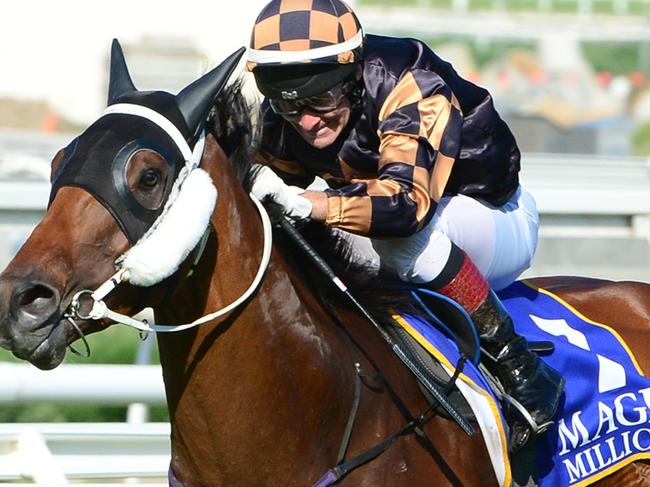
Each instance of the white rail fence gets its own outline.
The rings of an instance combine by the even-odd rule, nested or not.
[[[627,220],[626,237],[650,239],[650,158],[634,157],[614,157],[527,153],[522,156],[521,180],[537,199],[541,215],[564,216],[618,216]],[[48,201],[49,183],[42,181],[0,180],[0,262],[3,252],[14,252],[41,217]],[[7,233],[3,244],[3,232]]]
[[[542,221],[540,232],[541,237],[565,236],[574,237],[644,239],[650,244],[650,158],[615,158],[611,157],[533,154],[524,154],[522,164],[521,180],[536,198]]]
[[[137,425],[125,423],[35,423],[31,424],[0,424],[0,482],[30,479],[36,484],[45,486],[66,485],[83,480],[86,486],[88,480],[106,482],[111,479],[114,483],[123,479],[130,479],[129,483],[141,483],[165,485],[170,458],[169,438],[170,428],[167,423],[149,423]]]
[[[98,486],[87,481],[120,482],[126,479],[131,483],[145,483],[149,485],[166,485],[166,477],[170,459],[170,426],[166,423],[141,423],[136,421],[127,423],[42,423],[0,424],[0,482],[16,481],[30,479],[38,485],[49,486],[68,485],[82,480],[86,486]],[[165,402],[164,390],[160,366],[151,365],[63,365],[52,371],[40,371],[31,365],[0,363],[0,404],[22,404],[39,402],[92,403],[120,405],[159,405]]]
[[[161,369],[159,365],[135,365],[66,364],[50,371],[41,371],[32,366],[22,364],[0,363],[0,375],[2,386],[0,390],[0,403],[12,403],[17,404],[44,401],[55,403],[68,403],[114,405],[127,405],[132,403],[165,404],[165,400]]]

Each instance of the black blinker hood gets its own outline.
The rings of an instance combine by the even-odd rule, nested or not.
[[[76,139],[74,149],[69,146],[53,180],[50,196],[50,205],[61,187],[72,186],[83,188],[94,196],[113,216],[131,243],[137,242],[151,226],[162,211],[163,204],[156,210],[147,209],[134,198],[126,182],[127,163],[134,153],[143,149],[152,150],[160,154],[169,166],[165,196],[168,196],[171,186],[184,164],[182,155],[165,132],[154,123],[140,117],[120,114],[111,114],[101,118]],[[166,110],[160,108],[155,110],[166,115],[181,131],[186,138],[188,131],[178,111],[169,110],[168,96],[173,103],[173,95],[161,92],[147,93],[139,92],[134,96],[125,97],[119,100],[124,103],[134,103],[137,98],[147,98],[149,107],[168,105]]]
[[[164,198],[166,202],[172,186],[185,162],[182,153],[167,133],[154,122],[139,116],[115,113],[102,116],[65,149],[64,158],[53,177],[49,203],[51,205],[59,189],[65,186],[76,186],[84,189],[93,195],[114,217],[131,244],[135,244],[146,232],[162,212],[164,204],[155,210],[145,208],[133,197],[126,181],[127,164],[132,155],[143,149],[155,151],[165,159],[169,168]],[[241,48],[227,58],[217,67],[189,85],[176,95],[161,91],[139,92],[131,80],[120,44],[114,39],[112,46],[108,102],[109,106],[119,103],[140,105],[155,111],[169,120],[179,130],[192,150],[205,124],[207,116],[215,100],[237,66],[245,48]]]

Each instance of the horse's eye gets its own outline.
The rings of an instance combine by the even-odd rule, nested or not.
[[[151,190],[157,186],[161,179],[161,174],[159,170],[153,168],[149,168],[142,173],[138,182],[138,186],[143,189],[147,190]]]
[[[138,150],[129,158],[125,171],[125,177],[128,189],[137,202],[146,209],[150,210],[154,210],[158,209],[165,199],[166,194],[166,190],[169,185],[169,178],[173,176],[173,170],[161,155],[154,151],[150,150]]]

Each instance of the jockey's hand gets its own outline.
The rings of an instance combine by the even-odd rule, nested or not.
[[[307,220],[310,217],[312,209],[312,203],[306,198],[300,195],[304,192],[304,189],[293,186],[289,186],[267,166],[259,165],[255,180],[251,191],[261,202],[268,198],[283,208],[283,214],[293,221]]]

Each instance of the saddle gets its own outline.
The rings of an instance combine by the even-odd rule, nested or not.
[[[426,290],[413,289],[411,293],[418,310],[424,314],[431,325],[438,328],[449,338],[455,342],[463,360],[456,365],[457,373],[462,373],[463,361],[470,360],[476,367],[480,364],[481,352],[479,337],[471,319],[462,307],[446,296]],[[440,361],[427,352],[414,336],[400,323],[393,319],[388,328],[389,333],[393,336],[420,366],[430,374],[430,379],[448,390],[450,399],[469,419],[474,419],[473,414],[465,399],[453,385],[453,380],[441,365]],[[547,341],[533,341],[528,343],[531,351],[543,355],[552,353],[554,349],[554,343]],[[424,394],[433,406],[437,403],[420,383]],[[440,409],[440,414],[446,415],[445,409]],[[483,367],[482,374],[489,374]],[[489,377],[490,382],[496,381],[493,377]]]
[[[428,374],[428,378],[444,390],[448,399],[459,413],[470,422],[475,422],[476,418],[472,410],[467,401],[456,386],[454,381],[445,370],[440,362],[436,359],[421,346],[414,337],[397,322],[393,321],[387,328],[392,337],[419,367]],[[440,404],[419,380],[418,385],[422,393],[426,398],[428,403],[438,415],[451,419],[451,417],[445,408],[440,405]]]
[[[478,366],[481,352],[478,336],[471,319],[458,304],[446,297],[432,292],[419,292],[413,289],[412,294],[418,311],[424,314],[432,326],[436,327],[455,343],[461,354],[461,359],[455,365],[455,373],[451,376],[440,361],[425,349],[401,320],[392,319],[386,329],[392,337],[419,367],[428,374],[428,378],[445,391],[447,399],[466,420],[476,424],[477,418],[467,399],[459,389],[456,383],[458,375],[462,373],[466,360]],[[533,487],[537,485],[536,453],[536,443],[533,439],[522,449],[511,456],[512,480],[515,487]],[[422,383],[418,381],[419,388],[436,414],[449,419],[453,419],[444,407],[433,397]],[[531,350],[542,355],[552,353],[554,346],[552,342],[544,341],[535,341],[530,343]],[[488,382],[495,382],[496,378],[490,377]],[[483,367],[482,374],[489,374]]]

